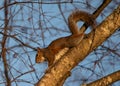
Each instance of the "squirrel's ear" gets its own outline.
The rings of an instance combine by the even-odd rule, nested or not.
[[[42,50],[38,47],[37,46],[37,51],[41,51]]]

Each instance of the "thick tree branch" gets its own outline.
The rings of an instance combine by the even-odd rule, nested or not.
[[[120,80],[120,70],[118,71],[117,71],[102,78],[91,83],[83,85],[81,86],[108,86],[117,81]]]
[[[84,59],[85,59],[86,56],[100,45],[109,37],[118,29],[119,26],[120,28],[120,5],[114,12],[103,21],[100,25],[96,27],[96,29],[91,32],[88,36],[88,38],[84,38],[81,42],[78,47],[73,48],[67,53],[57,62],[56,63],[53,67],[49,68],[44,76],[39,81],[36,85],[37,86],[57,86],[68,73],[70,73],[71,69],[73,68],[80,62]]]

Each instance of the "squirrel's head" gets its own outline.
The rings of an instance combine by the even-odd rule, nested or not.
[[[39,48],[37,48],[36,61],[36,63],[44,62],[45,60],[45,58],[44,58],[42,50]]]

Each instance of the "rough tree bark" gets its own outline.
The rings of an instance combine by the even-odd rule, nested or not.
[[[59,84],[64,81],[69,75],[72,68],[73,68],[80,62],[85,59],[86,56],[100,45],[109,37],[120,27],[120,5],[115,11],[104,20],[101,24],[96,27],[96,29],[89,33],[86,38],[84,38],[80,44],[76,47],[73,48],[62,57],[53,67],[48,69],[44,76],[40,79],[36,85],[37,86],[63,86]],[[94,86],[93,84],[92,86]]]

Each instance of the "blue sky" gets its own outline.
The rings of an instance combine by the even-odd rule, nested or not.
[[[58,38],[59,37],[63,37],[71,34],[68,27],[63,18],[58,7],[58,4],[41,4],[43,5],[38,4],[34,4],[28,3],[30,4],[23,3],[25,4],[20,4],[9,6],[9,9],[11,13],[9,16],[10,16],[9,26],[12,26],[12,30],[8,30],[8,31],[10,35],[14,35],[23,42],[32,46],[36,48],[37,47],[46,47],[53,40]],[[7,59],[10,66],[10,76],[12,79],[20,75],[21,75],[20,77],[16,79],[18,86],[24,86],[22,85],[31,86],[38,81],[38,77],[42,77],[46,68],[47,68],[47,62],[42,63],[38,64],[35,63],[35,59],[36,51],[33,50],[29,48],[17,46],[21,44],[13,38],[8,38],[6,47],[9,49],[7,53]],[[99,51],[104,54],[96,56],[94,51],[82,62],[76,67],[72,70],[72,75],[67,80],[65,84],[65,86],[78,86],[82,83],[83,83],[81,79],[86,79],[92,76],[88,81],[92,81],[117,70],[119,70],[120,66],[120,64],[117,60],[113,58],[113,56],[118,57],[115,55],[112,56],[107,54],[111,53],[109,52],[106,53],[106,49],[101,52],[101,50],[97,50],[96,52],[99,53]],[[61,7],[64,17],[65,15],[66,22],[70,13],[77,8],[88,12],[93,13],[95,10],[99,5],[101,0],[91,0],[90,3],[91,3],[93,7],[89,8],[88,9],[86,3],[85,5],[85,0],[77,0],[73,1],[75,2],[74,4],[68,3],[66,4],[62,4]],[[97,19],[97,24],[98,24],[108,16],[117,6],[113,2],[108,6],[112,8],[111,9],[105,8],[105,9],[102,13]],[[113,46],[110,48],[114,48],[119,42],[119,35],[115,35],[119,32],[115,32],[117,33],[115,34],[105,42],[104,41],[104,45],[109,46]],[[4,15],[4,9],[2,9],[4,0],[1,0],[0,3],[0,31],[1,33],[3,30],[4,24],[3,20],[4,18],[3,13]],[[3,74],[3,63],[1,59],[0,61],[0,65],[1,63],[0,70],[0,83],[4,82],[5,78]],[[102,57],[103,56],[106,58],[103,58],[99,64],[95,66],[93,61],[95,61]],[[23,73],[25,73],[32,70],[32,67],[34,67],[36,71],[25,74]],[[16,82],[12,83],[12,86],[17,86]],[[92,70],[94,70],[96,74],[92,75],[92,71],[91,71]],[[115,64],[112,66],[107,64],[110,64],[110,62]],[[0,33],[0,41],[2,40],[2,36]],[[18,1],[29,1],[27,0],[15,0]],[[86,69],[91,68],[92,69],[90,71]],[[0,86],[5,86],[1,84],[0,84]],[[15,1],[13,0],[12,1],[11,3]],[[43,13],[45,14],[43,16],[42,12]],[[23,77],[21,74],[24,74]],[[107,42],[109,41],[113,41],[111,42]],[[48,0],[50,3],[51,1]],[[14,48],[10,48],[13,47],[14,45]],[[116,63],[113,62],[117,61],[116,62]],[[11,74],[12,72],[13,76]],[[30,0],[33,1],[35,0]],[[116,49],[118,48],[117,46]],[[110,58],[107,57],[112,57]]]

